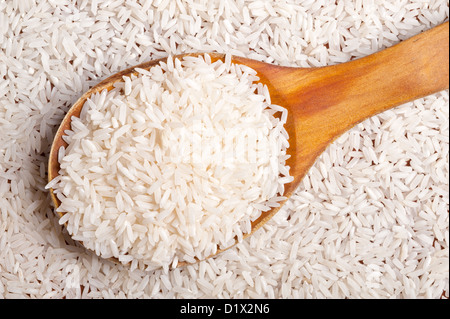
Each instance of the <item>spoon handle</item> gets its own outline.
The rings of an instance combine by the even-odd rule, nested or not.
[[[291,113],[296,119],[302,133],[302,145],[309,145],[313,150],[323,149],[333,140],[356,124],[378,113],[407,102],[449,88],[449,23],[447,22],[402,42],[394,46],[369,56],[338,65],[312,69],[298,69],[290,72],[291,83],[296,83],[291,86],[287,95],[294,106]]]

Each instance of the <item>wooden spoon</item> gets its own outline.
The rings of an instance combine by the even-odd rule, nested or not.
[[[289,198],[320,154],[340,135],[358,123],[376,114],[412,100],[449,88],[449,23],[447,22],[392,47],[366,57],[337,65],[315,68],[298,68],[278,66],[240,57],[233,57],[232,63],[244,64],[256,70],[262,82],[268,86],[272,102],[288,109],[288,120],[285,126],[290,138],[290,146],[287,153],[291,156],[287,163],[290,167],[290,173],[295,179],[286,185],[284,196]],[[48,176],[49,181],[55,178],[59,173],[58,148],[68,145],[62,139],[65,130],[70,129],[72,116],[78,116],[85,102],[92,94],[106,89],[111,90],[116,82],[123,81],[122,77],[135,73],[135,68],[149,69],[165,58],[144,63],[122,71],[104,80],[85,93],[70,109],[63,120],[57,132],[52,145],[49,159]],[[280,208],[276,208],[262,214],[252,225],[252,234],[269,220]],[[61,204],[50,188],[51,197],[56,208]],[[210,54],[213,61],[224,58],[224,54]],[[199,54],[186,54],[194,57]],[[181,55],[176,58],[181,58],[186,55]]]

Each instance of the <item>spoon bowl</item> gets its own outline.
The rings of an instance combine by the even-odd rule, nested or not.
[[[449,23],[447,22],[375,54],[341,64],[315,68],[296,68],[279,66],[236,56],[232,57],[232,63],[245,65],[257,71],[260,81],[268,87],[272,103],[285,107],[289,114],[285,127],[288,134],[290,146],[288,150],[290,157],[287,162],[294,180],[285,186],[284,197],[289,198],[295,190],[312,165],[329,144],[342,134],[357,124],[374,115],[409,101],[441,91],[449,88]],[[58,149],[62,146],[68,146],[63,139],[64,131],[71,128],[71,117],[78,117],[85,102],[92,94],[105,90],[111,90],[115,82],[122,81],[122,77],[137,73],[134,68],[148,69],[166,59],[159,59],[134,66],[117,73],[102,81],[82,95],[70,109],[64,118],[56,134],[51,148],[48,166],[48,181],[52,180],[59,175]],[[252,231],[243,237],[248,237],[271,219],[285,202],[281,202],[279,207],[262,213],[260,217],[252,223]],[[211,53],[211,61],[224,60],[225,56],[221,54]],[[60,202],[51,188],[50,193],[55,207],[59,206]],[[196,56],[204,53],[192,53],[174,56],[181,59],[185,56]],[[225,250],[221,248],[215,255]],[[179,266],[187,264],[179,262]]]

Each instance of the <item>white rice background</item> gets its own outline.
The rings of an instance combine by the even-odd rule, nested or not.
[[[449,298],[449,109],[448,90],[406,104],[365,121],[343,135],[324,152],[284,208],[261,229],[242,243],[212,259],[182,268],[147,272],[135,270],[103,260],[72,241],[58,222],[45,186],[47,182],[46,167],[51,142],[60,121],[72,103],[85,91],[100,80],[124,68],[149,60],[187,52],[210,51],[240,55],[280,65],[310,67],[341,63],[375,52],[446,21],[449,15],[449,2],[445,0],[390,0],[224,1],[143,0],[139,1],[61,1],[1,0],[0,5],[0,298],[363,298]]]

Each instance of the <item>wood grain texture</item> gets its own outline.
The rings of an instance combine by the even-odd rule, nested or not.
[[[257,70],[262,82],[268,85],[273,103],[287,107],[289,114],[286,128],[290,138],[290,147],[287,153],[292,156],[287,163],[290,167],[290,172],[295,180],[285,187],[285,196],[290,197],[321,153],[339,136],[357,124],[374,115],[407,102],[449,88],[449,23],[447,22],[387,49],[363,58],[346,63],[318,68],[293,68],[276,66],[243,58],[235,58],[233,62],[245,64]],[[253,231],[257,230],[279,210],[275,210],[264,213],[253,225]]]
[[[375,54],[346,63],[318,68],[295,68],[278,66],[240,57],[233,57],[232,62],[246,65],[256,70],[261,82],[268,86],[272,102],[288,109],[288,121],[285,126],[290,138],[288,153],[291,157],[287,163],[294,181],[286,185],[284,196],[290,197],[317,158],[337,137],[365,119],[406,102],[449,88],[449,23],[447,22]],[[122,77],[135,72],[135,68],[149,69],[162,59],[144,63],[122,71],[104,80],[84,94],[72,107],[63,120],[57,132],[51,149],[48,167],[48,176],[49,182],[58,175],[59,167],[57,156],[59,147],[67,145],[62,139],[65,130],[70,129],[71,117],[79,115],[84,103],[91,94],[107,89],[110,90],[117,81],[122,81]],[[276,208],[262,214],[252,225],[252,232],[244,237],[252,234],[269,220],[280,208]],[[51,188],[50,192],[56,208],[60,203]],[[224,59],[224,55],[211,53],[212,60]],[[197,56],[199,52],[185,55]],[[186,265],[180,262],[179,266]]]

